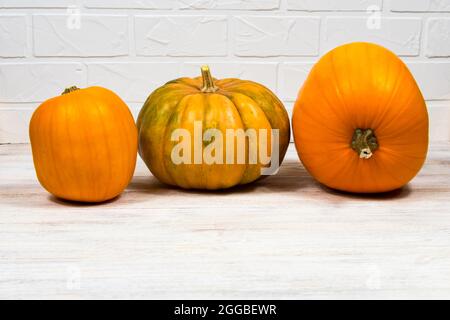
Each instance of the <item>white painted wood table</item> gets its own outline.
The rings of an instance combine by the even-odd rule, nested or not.
[[[62,202],[48,195],[39,185],[35,177],[29,145],[0,145],[0,298],[158,298],[199,299],[232,298],[450,298],[450,144],[431,145],[428,161],[420,174],[404,189],[384,195],[360,196],[339,193],[320,186],[302,169],[292,146],[279,174],[247,187],[221,192],[191,192],[167,187],[154,180],[140,160],[132,183],[120,198],[102,205],[84,205]]]

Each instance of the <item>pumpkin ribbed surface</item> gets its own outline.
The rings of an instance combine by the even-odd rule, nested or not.
[[[268,89],[261,85],[254,82],[236,79],[229,79],[217,80],[210,77],[209,70],[205,69],[204,77],[194,78],[182,78],[169,82],[156,90],[150,95],[140,112],[137,123],[139,134],[139,153],[152,173],[161,181],[167,184],[189,189],[217,189],[228,188],[236,185],[249,183],[261,177],[261,169],[264,165],[260,163],[252,164],[247,161],[242,164],[237,163],[229,164],[225,162],[210,164],[185,163],[179,164],[174,163],[171,157],[172,151],[178,142],[172,141],[171,136],[175,129],[185,129],[194,135],[194,128],[196,121],[201,123],[203,132],[209,129],[216,129],[221,131],[226,138],[226,129],[235,130],[239,129],[246,130],[250,128],[255,130],[264,129],[270,134],[272,129],[279,129],[279,150],[280,162],[284,156],[288,146],[290,133],[289,121],[287,113],[279,99]],[[192,142],[192,158],[199,147]],[[247,160],[250,152],[247,146],[245,151]],[[208,143],[203,142],[202,148],[207,147]],[[227,157],[224,151],[223,158]]]
[[[428,116],[424,100],[415,80],[406,66],[395,54],[380,46],[368,43],[353,43],[336,48],[324,56],[312,69],[300,92],[294,108],[293,119],[293,129],[295,142],[300,159],[308,171],[320,182],[332,188],[345,191],[367,193],[389,191],[404,186],[417,174],[425,161],[428,145]]]
[[[38,107],[32,117],[30,124],[30,137],[34,163],[38,179],[44,188],[57,197],[69,200],[88,202],[101,202],[115,197],[121,193],[131,180],[135,168],[137,153],[137,130],[132,116],[126,104],[115,93],[100,87],[92,87],[85,89],[69,88],[60,96],[48,100]]]

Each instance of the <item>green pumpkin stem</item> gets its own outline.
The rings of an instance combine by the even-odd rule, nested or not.
[[[373,130],[371,129],[360,129],[356,129],[352,138],[351,145],[352,149],[356,151],[361,159],[368,159],[372,157],[374,151],[379,148],[378,142]]]
[[[79,88],[75,86],[71,86],[71,87],[66,88],[62,94],[63,95],[68,94],[75,91],[80,90]]]
[[[201,71],[203,80],[203,86],[201,90],[202,92],[209,93],[213,93],[217,91],[218,89],[219,88],[215,86],[213,77],[212,76],[210,71],[209,66],[205,65],[201,67]]]

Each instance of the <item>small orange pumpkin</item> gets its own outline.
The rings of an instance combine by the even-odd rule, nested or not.
[[[126,104],[115,94],[109,90],[99,87],[93,87],[81,90],[75,87],[64,90],[63,95],[47,100],[37,108],[32,117],[29,131],[34,163],[38,179],[44,188],[57,197],[68,200],[88,202],[102,202],[116,197],[123,191],[130,181],[134,172],[137,154],[137,130],[132,116]]]
[[[392,52],[378,45],[367,43],[351,43],[337,48],[326,54],[312,69],[298,96],[293,113],[293,128],[295,143],[299,156],[306,169],[320,182],[329,187],[345,191],[362,193],[385,192],[400,188],[409,182],[420,170],[425,160],[428,146],[428,115],[423,97],[411,73],[402,61]]]

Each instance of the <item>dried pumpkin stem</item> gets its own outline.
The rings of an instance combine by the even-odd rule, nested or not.
[[[75,91],[80,90],[79,88],[75,86],[71,86],[71,87],[66,88],[62,94],[63,95],[68,94]]]
[[[213,93],[217,91],[218,89],[219,88],[214,85],[214,80],[212,76],[210,71],[209,66],[205,65],[201,67],[201,71],[203,80],[203,86],[201,90],[202,92],[209,93]]]
[[[379,147],[377,139],[372,129],[360,129],[356,129],[352,138],[351,145],[352,149],[356,151],[361,159],[368,159],[372,157],[374,151]]]

